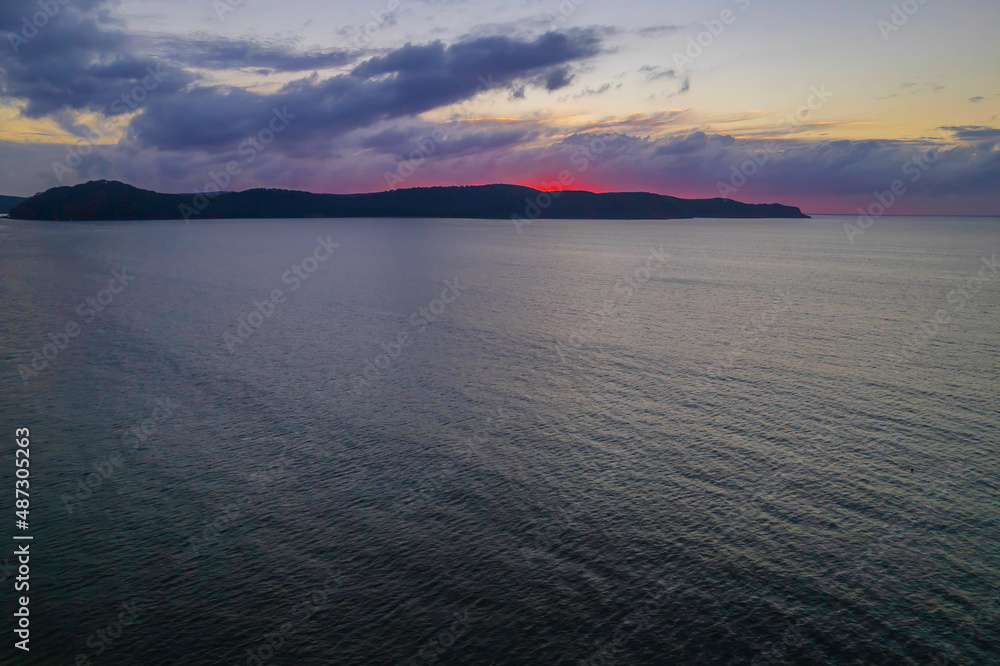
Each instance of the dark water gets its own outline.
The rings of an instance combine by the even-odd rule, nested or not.
[[[982,261],[1000,253],[1000,219],[884,219],[849,243],[840,217],[801,221],[539,222],[517,233],[508,222],[451,220],[286,220],[58,225],[5,220],[0,254],[3,486],[14,488],[14,428],[31,430],[31,664],[388,664],[393,663],[1000,664],[1000,399],[1000,277]],[[7,579],[2,605],[5,656],[12,656],[13,581]],[[11,491],[3,491],[7,542],[15,532]]]

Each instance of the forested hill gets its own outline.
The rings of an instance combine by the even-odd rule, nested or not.
[[[318,194],[293,190],[257,189],[206,196],[195,194],[165,194],[137,188],[120,182],[102,180],[69,187],[56,187],[20,202],[10,212],[12,218],[39,220],[70,221],[242,218],[367,217],[475,218],[492,219],[641,219],[718,218],[808,218],[798,208],[779,204],[747,204],[727,199],[685,199],[649,193],[595,193],[583,191],[544,192],[523,186],[498,184],[494,185],[411,188],[364,194]]]

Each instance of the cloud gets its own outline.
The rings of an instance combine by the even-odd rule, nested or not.
[[[161,77],[153,93],[142,92],[142,102],[126,133],[126,141],[136,149],[211,150],[231,146],[266,127],[276,107],[296,117],[282,142],[325,142],[333,137],[386,120],[415,115],[470,99],[488,88],[509,89],[515,96],[527,85],[554,91],[572,83],[575,65],[602,52],[600,32],[589,28],[549,32],[532,39],[515,39],[504,35],[469,39],[448,45],[438,42],[420,45],[410,44],[359,63],[348,73],[322,78],[315,71],[353,63],[356,56],[342,51],[300,52],[286,44],[227,38],[146,36],[142,51],[110,12],[113,0],[77,0],[67,6],[17,54],[0,50],[0,93],[19,104],[27,117],[56,116],[65,128],[75,124],[64,112],[96,111],[110,116],[137,110],[115,102],[156,71]],[[233,86],[205,84],[194,70],[243,68],[271,72],[314,71],[313,75],[266,93]],[[1,5],[0,28],[17,29],[27,3]]]
[[[886,94],[878,99],[884,99],[895,98],[904,96],[927,95],[935,94],[946,89],[946,85],[931,83],[924,83],[908,82],[895,87],[886,92]]]
[[[659,25],[657,26],[652,26],[640,29],[636,32],[640,37],[647,38],[654,38],[673,33],[681,29],[680,26],[666,25]]]
[[[708,143],[708,135],[704,132],[699,131],[685,136],[679,136],[660,143],[653,152],[653,156],[672,155],[678,155],[694,153],[704,151]]]
[[[596,96],[601,95],[610,90],[614,87],[614,89],[618,89],[622,87],[622,84],[613,85],[612,83],[605,83],[596,88],[592,88],[588,87],[573,96],[575,99],[579,99],[590,96]]]
[[[592,57],[601,52],[600,39],[592,30],[574,30],[567,32],[549,32],[532,41],[524,41],[501,36],[484,37],[454,44],[446,48],[440,41],[420,47],[409,44],[386,55],[373,58],[357,67],[351,74],[361,78],[370,78],[383,74],[429,78],[441,77],[456,78],[463,77],[473,79],[490,75],[499,80],[509,81],[528,72],[550,67],[556,67],[568,62]]]
[[[512,123],[483,122],[433,124],[416,118],[403,125],[386,120],[374,128],[356,130],[331,141],[292,144],[299,152],[264,151],[253,163],[246,163],[233,190],[259,186],[341,192],[381,190],[386,188],[385,172],[392,172],[436,131],[443,132],[430,155],[401,186],[506,182],[533,184],[555,181],[562,170],[573,174],[575,189],[642,191],[706,198],[719,196],[717,182],[730,183],[734,168],[754,162],[754,156],[768,156],[732,197],[744,201],[812,206],[812,212],[851,212],[871,202],[872,193],[887,190],[896,179],[904,181],[908,193],[893,210],[899,214],[995,214],[1000,211],[1000,151],[983,142],[951,145],[935,141],[819,141],[799,139],[748,139],[700,131],[681,131],[654,139],[631,132],[581,129],[549,139],[554,129],[531,119]],[[125,144],[97,147],[81,168],[80,178],[119,178],[140,186],[177,192],[204,187],[210,169],[218,170],[227,158],[224,154],[148,149],[137,150]],[[54,144],[0,145],[0,167],[18,176],[7,185],[16,193],[40,189],[23,183],[38,182],[39,174],[53,180],[48,164],[66,150]],[[638,117],[606,121],[603,126],[668,127],[672,117]],[[915,157],[925,160],[935,146],[939,149],[932,164],[913,182]],[[596,159],[581,159],[582,153],[601,143]],[[38,165],[37,172],[24,167],[25,163]]]
[[[544,83],[545,89],[549,91],[557,90],[567,86],[572,82],[573,76],[569,67],[554,68],[540,78],[539,81]]]
[[[158,95],[175,93],[195,80],[196,76],[181,69],[132,52],[130,38],[107,10],[112,3],[106,0],[85,0],[62,5],[58,14],[15,50],[7,44],[0,52],[0,95],[23,102],[22,112],[26,117],[37,118],[67,110],[100,112],[110,116],[128,112],[129,107],[114,103],[149,76],[151,67],[162,77],[155,90]],[[24,13],[33,13],[32,4],[3,2],[0,6],[0,33],[21,34]]]
[[[342,67],[356,60],[357,56],[344,51],[319,51],[301,52],[285,45],[264,43],[249,39],[231,39],[214,36],[194,38],[168,37],[152,41],[171,60],[184,66],[216,70],[237,69],[257,69],[258,73],[281,72],[294,72]]]
[[[539,136],[540,132],[536,129],[527,128],[472,130],[449,128],[447,132],[438,126],[423,124],[402,129],[395,126],[364,137],[360,140],[360,145],[373,153],[405,158],[416,150],[429,159],[436,160],[483,153],[513,146],[524,145]]]
[[[579,130],[597,130],[645,133],[661,133],[671,126],[677,125],[685,115],[685,111],[671,110],[649,114],[635,113],[625,117],[610,117],[586,124]]]
[[[676,80],[680,77],[674,68],[666,68],[656,65],[645,65],[639,68],[639,72],[646,74],[645,81],[650,82],[661,80]],[[667,97],[674,97],[689,91],[691,83],[689,76],[685,76],[681,81],[680,87],[675,91],[667,94]],[[657,97],[654,94],[651,99]]]
[[[520,83],[556,90],[572,81],[570,63],[592,57],[600,52],[600,41],[592,32],[579,30],[566,33],[548,33],[532,41],[520,41],[504,37],[482,38],[446,46],[440,42],[423,45],[408,44],[387,54],[364,61],[347,74],[324,78],[315,75],[289,83],[271,95],[222,86],[195,86],[183,92],[153,101],[130,124],[130,138],[140,146],[167,149],[195,149],[233,145],[266,126],[275,108],[284,109],[296,117],[282,138],[283,142],[290,140],[308,141],[318,137],[328,138],[390,119],[412,116],[469,99],[488,88],[502,88]]]
[[[938,129],[952,132],[955,138],[964,141],[972,141],[993,140],[1000,139],[1000,129],[983,126],[945,126]]]
[[[666,69],[657,65],[645,65],[639,68],[640,72],[646,73],[646,81],[652,81],[664,79],[674,79],[678,77],[675,69]]]
[[[982,96],[975,96],[970,98],[969,99],[970,102],[977,103],[983,101],[985,98]]]
[[[606,53],[607,28],[470,34],[451,42],[425,41],[373,53],[304,49],[291,41],[207,36],[131,35],[113,12],[117,0],[73,0],[17,52],[0,48],[0,93],[28,117],[48,117],[71,134],[84,134],[82,111],[121,115],[116,127],[128,123],[126,137],[116,145],[94,146],[76,171],[77,179],[113,178],[164,191],[191,191],[204,185],[209,173],[236,157],[238,144],[266,127],[276,108],[295,117],[277,140],[244,166],[232,189],[260,186],[331,191],[367,191],[385,189],[385,173],[394,169],[437,129],[443,132],[434,149],[402,186],[496,182],[541,183],[569,169],[578,188],[655,191],[682,196],[717,196],[716,183],[729,180],[734,166],[744,163],[769,145],[766,139],[713,133],[693,111],[681,109],[577,121],[540,111],[523,119],[480,119],[434,123],[422,114],[473,99],[487,89],[520,100],[530,87],[543,92],[567,89],[593,58]],[[952,141],[825,141],[786,137],[775,141],[767,161],[735,196],[748,201],[780,201],[793,204],[823,198],[849,211],[904,177],[903,166],[932,146],[942,146],[938,159],[911,189],[895,212],[930,210],[944,200],[959,210],[1000,213],[1000,128],[973,125],[944,127]],[[0,165],[11,193],[28,193],[58,183],[50,164],[67,158],[65,144],[0,144]],[[644,83],[655,81],[661,97],[680,95],[690,89],[690,79],[668,67],[647,64],[639,69]],[[289,73],[271,88],[217,84],[213,73],[238,70],[264,75]],[[162,72],[163,80],[134,112],[111,106],[148,76],[149,66]],[[0,30],[20,31],[22,15],[38,10],[35,0],[7,0],[0,4]],[[891,97],[936,94],[944,85],[911,82],[887,91]],[[577,171],[578,155],[597,139],[607,145],[585,171]],[[621,85],[618,79],[578,90],[576,98],[605,94]],[[653,26],[628,34],[651,38],[673,33],[674,26]],[[716,127],[729,120],[714,118]]]

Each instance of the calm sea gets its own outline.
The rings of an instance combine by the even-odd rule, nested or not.
[[[839,216],[811,220],[541,221],[517,231],[509,222],[461,220],[274,220],[61,224],[4,220],[0,235],[0,359],[4,533],[3,655],[37,664],[1000,664],[1000,266],[1000,218],[883,218],[851,241]],[[13,650],[13,534],[31,534],[31,655]],[[14,429],[30,428],[30,529],[14,528]]]

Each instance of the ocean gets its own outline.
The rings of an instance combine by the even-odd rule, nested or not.
[[[2,552],[4,655],[37,664],[1000,664],[1000,264],[1000,218],[885,217],[855,234],[856,218],[819,215],[809,220],[537,221],[518,229],[505,220],[347,219],[52,223],[5,220],[0,232],[0,411],[8,545]],[[30,429],[30,527],[15,528],[15,431]],[[16,534],[31,535],[30,592],[14,592]],[[30,654],[13,649],[15,598],[30,595]]]

